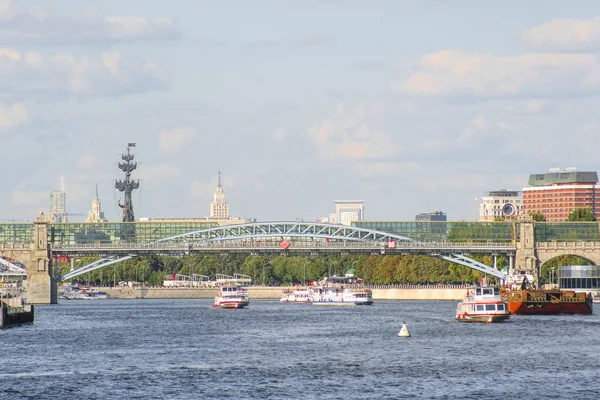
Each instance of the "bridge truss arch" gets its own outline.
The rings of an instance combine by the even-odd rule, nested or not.
[[[423,254],[456,263],[505,280],[506,274],[468,257],[470,251],[483,252],[491,249],[486,247],[474,248],[472,245],[448,242],[419,242],[408,237],[387,232],[350,226],[311,222],[287,222],[258,222],[214,227],[177,234],[150,243],[132,244],[123,244],[123,247],[110,247],[84,250],[80,248],[72,249],[72,253],[81,255],[83,251],[101,251],[101,260],[71,272],[64,276],[63,280],[70,279],[87,272],[128,259],[136,255],[153,254],[170,254],[174,255],[218,253],[223,254],[230,252],[257,254],[275,254],[284,252],[307,255],[336,254]],[[511,251],[513,246],[492,249],[492,250]],[[65,255],[70,249],[63,249]]]
[[[256,222],[236,225],[228,225],[203,229],[171,236],[159,240],[156,242],[171,242],[175,241],[198,242],[205,242],[253,238],[304,238],[372,242],[386,243],[391,240],[396,241],[412,241],[410,237],[380,231],[350,226],[311,222]]]

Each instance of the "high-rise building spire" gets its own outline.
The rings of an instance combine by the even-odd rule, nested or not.
[[[101,205],[98,193],[98,184],[96,184],[96,196],[92,203],[92,207],[85,221],[87,223],[92,223],[107,222],[107,220],[104,216],[104,213],[101,208]]]
[[[221,173],[219,170],[218,175],[218,185],[214,193],[213,201],[210,205],[210,218],[221,219],[229,219],[229,214],[228,205],[225,197],[221,183]]]

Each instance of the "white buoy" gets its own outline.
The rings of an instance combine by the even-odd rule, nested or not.
[[[398,334],[399,337],[411,337],[411,335],[407,327],[405,322],[403,322],[400,332]]]

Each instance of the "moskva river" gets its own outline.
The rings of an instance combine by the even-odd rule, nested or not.
[[[213,309],[211,300],[108,300],[66,301],[58,305],[36,307],[35,324],[0,331],[0,398],[15,399],[332,399],[596,399],[600,394],[600,316],[512,316],[509,322],[498,324],[466,324],[453,321],[456,302],[419,301],[376,301],[372,307],[317,307],[309,305],[280,304],[272,300],[252,300],[249,308],[240,310]],[[406,321],[412,338],[397,337],[402,321]]]

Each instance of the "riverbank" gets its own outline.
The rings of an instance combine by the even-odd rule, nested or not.
[[[130,287],[106,288],[100,287],[96,290],[106,292],[110,298],[131,299],[136,298],[159,299],[171,299],[188,298],[197,299],[214,298],[218,291],[218,288],[172,288],[158,287],[154,288],[150,287]],[[466,288],[458,286],[438,287],[411,286],[413,287],[376,287],[372,288],[374,300],[461,300],[464,296]],[[250,299],[278,299],[282,297],[282,291],[290,288],[289,286],[271,287],[252,286],[248,288],[248,295]]]

